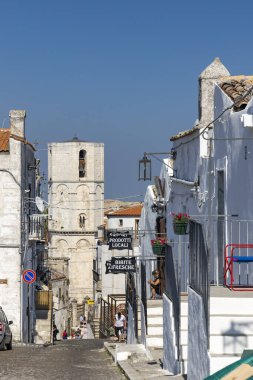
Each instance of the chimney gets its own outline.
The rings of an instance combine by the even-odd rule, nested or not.
[[[11,134],[18,136],[22,138],[25,138],[25,120],[26,114],[25,110],[12,110],[9,112],[10,122],[10,130]]]
[[[203,71],[199,77],[199,117],[200,127],[205,125],[209,123],[213,120],[214,114],[214,92],[215,84],[220,78],[230,76],[230,73],[222,63],[219,58],[215,58],[213,62]]]

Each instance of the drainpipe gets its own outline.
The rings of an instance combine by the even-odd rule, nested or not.
[[[196,181],[194,182],[181,179],[173,177],[170,177],[170,180],[173,182],[179,183],[184,185],[194,187],[195,185],[195,187],[199,186],[199,185],[198,181]]]

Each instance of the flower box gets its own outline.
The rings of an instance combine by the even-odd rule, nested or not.
[[[155,239],[151,241],[152,248],[154,255],[159,256],[165,256],[166,248],[166,239]]]
[[[184,213],[172,213],[173,221],[173,229],[175,234],[178,235],[184,235],[189,233],[189,222],[190,218],[188,214]]]
[[[178,235],[184,235],[189,233],[189,223],[187,222],[173,222],[173,229],[175,234]]]

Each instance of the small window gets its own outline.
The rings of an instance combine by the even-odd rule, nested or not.
[[[82,178],[86,176],[86,152],[85,150],[81,150],[79,153],[79,178]]]
[[[119,219],[119,226],[123,226],[123,219]]]
[[[138,237],[139,222],[139,219],[135,219],[135,239],[139,238]]]
[[[84,214],[80,214],[79,217],[79,227],[81,228],[85,228],[85,223],[86,219]]]

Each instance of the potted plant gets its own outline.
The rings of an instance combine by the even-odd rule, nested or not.
[[[188,214],[186,213],[172,213],[173,221],[173,229],[175,234],[178,235],[184,235],[189,233],[189,222],[190,218]]]
[[[166,244],[167,240],[165,239],[158,238],[156,239],[151,240],[152,249],[154,254],[158,256],[164,256],[165,254],[166,248]]]

